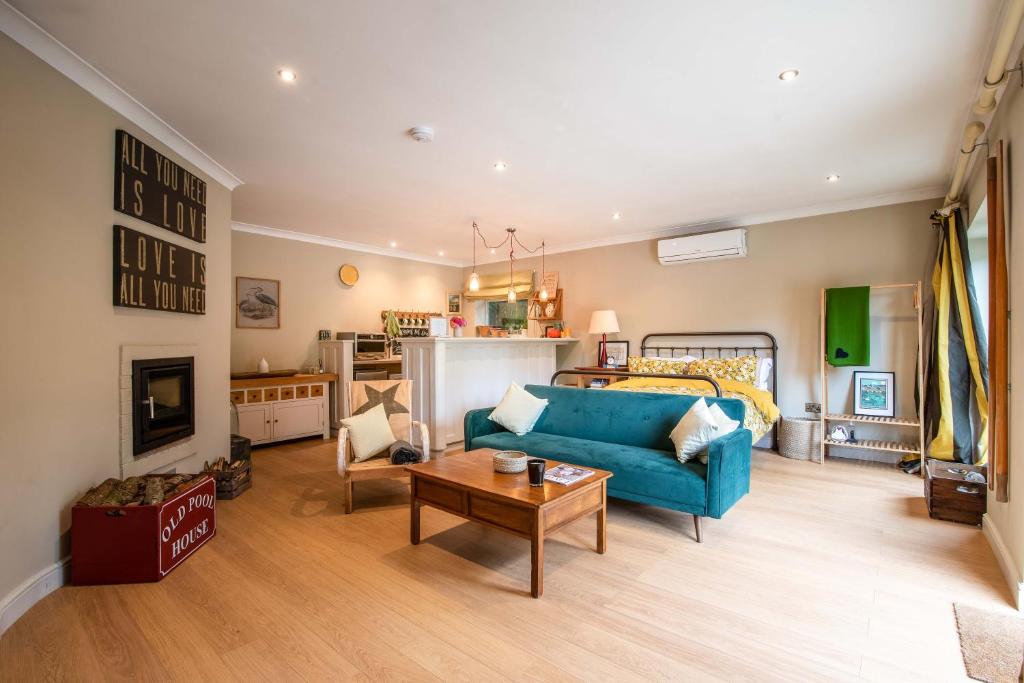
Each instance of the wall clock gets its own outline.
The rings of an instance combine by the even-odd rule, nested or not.
[[[343,264],[339,270],[339,278],[342,283],[350,287],[355,285],[359,278],[359,271],[354,265],[348,264]]]

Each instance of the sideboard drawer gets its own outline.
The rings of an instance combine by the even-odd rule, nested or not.
[[[263,398],[262,399],[263,394],[262,389],[250,389],[246,391],[246,403],[255,403],[262,402]]]
[[[290,400],[295,398],[295,387],[282,387],[280,390],[280,400]]]
[[[322,397],[324,394],[324,388],[322,384],[310,385],[310,397]]]
[[[269,401],[275,401],[279,400],[279,389],[276,387],[264,389],[264,400]]]
[[[243,390],[237,390],[235,391],[231,391],[230,396],[231,402],[237,405],[245,403],[245,396],[246,392]]]
[[[300,399],[309,397],[309,387],[305,385],[295,387],[295,396]]]

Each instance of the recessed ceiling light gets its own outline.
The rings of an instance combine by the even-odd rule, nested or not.
[[[494,170],[499,172],[503,171],[507,169],[507,163],[502,161],[498,161],[493,164]]]
[[[496,249],[495,248],[491,248],[490,251],[491,254],[495,254],[496,253]]]
[[[296,72],[290,69],[284,68],[286,69],[281,69],[277,72],[279,79],[287,83],[291,83],[297,81],[297,76]]]
[[[621,213],[617,212],[615,212],[611,215],[613,220],[617,220],[621,219]]]
[[[438,253],[439,256],[443,257],[445,254],[446,253],[442,250],[441,249]]]
[[[389,242],[389,246],[392,248],[396,248],[397,246],[397,242],[392,240],[392,241]]]
[[[831,174],[826,176],[825,180],[831,183],[838,182],[840,178],[841,177],[837,174]]]
[[[791,81],[796,79],[799,75],[799,71],[795,69],[789,69],[781,72],[778,76],[779,79],[783,81]]]

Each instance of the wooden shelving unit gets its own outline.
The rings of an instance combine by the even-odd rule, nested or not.
[[[918,414],[913,416],[891,417],[865,416],[830,412],[828,401],[828,378],[830,365],[827,361],[825,312],[826,308],[826,289],[822,288],[820,294],[820,347],[822,412],[820,418],[820,425],[822,438],[821,445],[820,464],[824,465],[828,447],[836,447],[919,455],[923,457],[924,431],[920,404],[918,408]],[[860,439],[855,442],[839,442],[829,439],[829,422],[851,422],[896,428],[916,430],[917,442],[874,439]],[[916,323],[917,362],[916,377],[917,395],[923,397],[923,319],[921,285],[919,281],[914,283],[872,286],[871,290],[890,289],[911,289],[913,297],[913,303],[917,319]],[[921,476],[925,477],[925,469],[922,465]]]
[[[912,427],[916,428],[920,426],[920,421],[916,418],[867,416],[847,414],[829,414],[825,416],[826,421],[847,422],[854,422],[895,426]]]
[[[528,319],[540,322],[548,322],[561,321],[563,318],[563,289],[560,288],[556,290],[555,295],[550,297],[547,301],[540,301],[538,294],[532,294],[529,300],[527,311],[528,315]],[[550,303],[554,306],[553,315],[545,315],[545,310]]]

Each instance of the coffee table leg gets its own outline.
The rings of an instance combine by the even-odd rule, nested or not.
[[[606,492],[606,483],[602,481],[602,498],[601,505],[597,513],[597,522],[596,526],[597,536],[597,553],[602,554],[606,552],[607,541],[606,530],[606,503],[607,499]]]
[[[532,537],[531,538],[531,595],[535,598],[540,598],[543,594],[544,550],[544,535],[541,517],[542,512],[538,511],[534,521]]]
[[[411,544],[416,545],[420,543],[420,504],[415,497],[415,486],[413,486],[410,498],[410,538]]]

